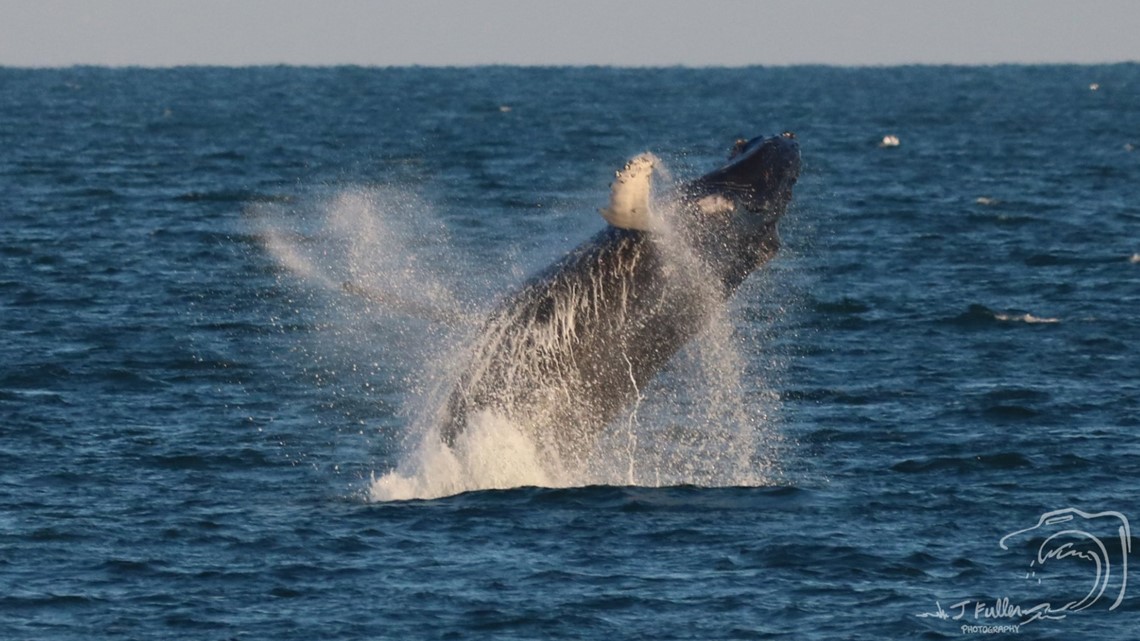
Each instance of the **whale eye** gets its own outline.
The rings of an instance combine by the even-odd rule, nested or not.
[[[790,139],[795,139],[796,137],[795,133],[790,131],[786,131],[781,134],[782,137]]]
[[[740,155],[743,151],[747,145],[748,141],[745,139],[741,138],[736,140],[729,154],[728,159],[732,159]]]

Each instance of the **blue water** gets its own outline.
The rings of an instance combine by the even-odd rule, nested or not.
[[[1079,611],[1021,626],[1028,638],[1137,638],[1140,576],[1127,585],[1120,527],[1140,515],[1140,375],[1140,65],[1098,67],[677,69],[0,69],[0,638],[550,639],[953,639],[1026,619],[973,610],[975,602],[1060,606],[1080,599],[1094,579],[1090,540],[1103,542],[1112,565],[1101,598]],[[486,469],[441,487],[448,465],[422,453],[424,423],[473,330],[432,318],[441,308],[475,318],[522,280],[598,230],[612,172],[637,152],[654,150],[680,179],[714,167],[736,137],[795,130],[805,163],[778,257],[740,291],[725,314],[730,331],[685,357],[647,394],[638,429],[688,456],[691,466],[668,465],[646,441],[619,457],[631,475],[520,487],[535,472],[494,448]],[[1049,527],[1034,529],[1003,550],[998,541],[1065,507],[1100,516],[1068,522],[1070,552],[1031,566]],[[726,357],[737,420],[690,423],[691,409],[722,391],[718,377],[691,365],[704,353]],[[751,450],[718,458],[718,437],[690,452],[681,441],[689,432],[749,434]],[[345,279],[392,291],[381,301],[344,292]],[[395,477],[432,491],[385,494],[381,481]]]

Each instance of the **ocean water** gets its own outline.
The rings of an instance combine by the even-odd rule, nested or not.
[[[0,639],[274,638],[279,639],[946,639],[990,633],[1056,639],[1140,636],[1140,576],[1129,582],[1140,459],[1140,65],[983,67],[671,69],[0,69]],[[805,163],[777,258],[750,279],[712,324],[602,437],[599,471],[549,470],[536,460],[525,431],[490,420],[472,431],[471,451],[458,457],[430,439],[431,420],[494,301],[599,229],[613,171],[645,149],[664,159],[666,183],[714,168],[737,137],[796,131]]]

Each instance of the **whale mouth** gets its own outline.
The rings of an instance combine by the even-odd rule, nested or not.
[[[766,220],[780,217],[792,197],[792,192],[800,174],[800,149],[794,133],[786,132],[778,136],[758,137],[746,141],[738,140],[731,151],[728,163],[691,184],[690,195],[696,202],[708,202],[717,199],[734,202],[736,208],[757,214]]]

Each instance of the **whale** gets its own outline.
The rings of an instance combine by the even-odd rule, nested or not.
[[[463,437],[476,417],[489,413],[520,427],[538,449],[567,465],[586,464],[600,432],[641,398],[642,391],[669,361],[707,326],[719,306],[723,307],[747,277],[775,256],[780,246],[778,223],[787,210],[801,169],[800,149],[794,133],[737,140],[724,164],[695,179],[677,184],[660,196],[654,193],[654,178],[662,162],[649,152],[636,156],[614,175],[608,204],[599,210],[607,226],[499,301],[482,324],[436,420],[440,440],[451,448],[463,448]]]

